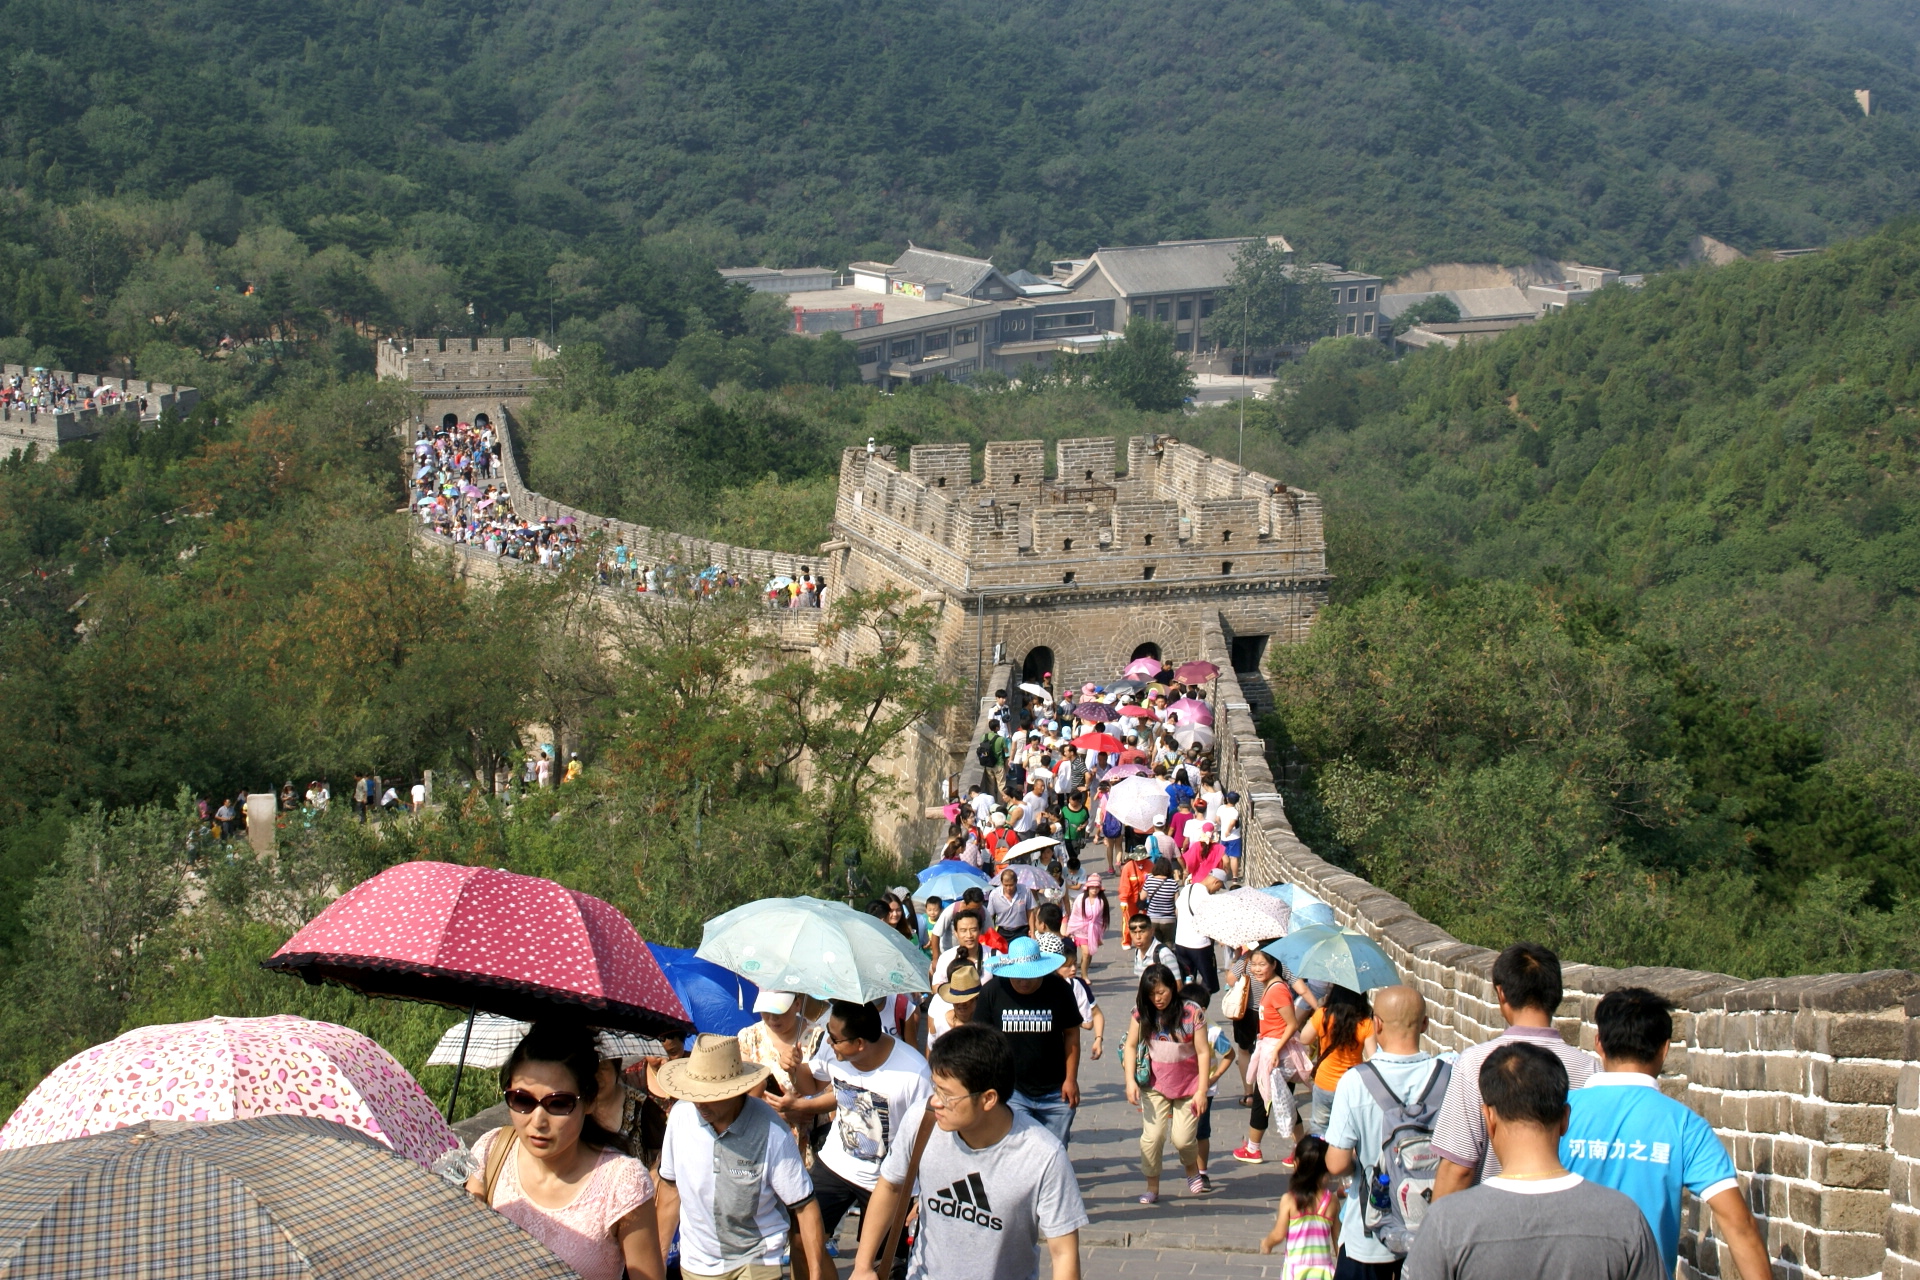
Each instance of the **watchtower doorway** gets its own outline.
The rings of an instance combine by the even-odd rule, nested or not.
[[[1137,646],[1130,655],[1129,662],[1143,658],[1151,658],[1157,661],[1162,661],[1161,651],[1157,643],[1147,642]]]
[[[1054,656],[1051,649],[1043,646],[1029,650],[1023,662],[1021,678],[1021,682],[1039,685],[1045,684],[1054,671]]]

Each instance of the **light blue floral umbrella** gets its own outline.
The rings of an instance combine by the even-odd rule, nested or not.
[[[1401,980],[1397,970],[1382,948],[1364,933],[1326,925],[1310,925],[1296,928],[1288,936],[1262,948],[1282,962],[1294,976],[1333,983],[1357,992],[1399,984]]]
[[[696,955],[750,980],[764,990],[793,991],[823,999],[868,1002],[896,993],[929,991],[924,956],[907,938],[877,919],[841,903],[803,897],[765,899],[743,905],[706,923]]]
[[[936,876],[950,873],[973,877],[983,886],[991,882],[988,874],[974,865],[958,859],[943,859],[916,873],[922,885],[928,882]]]

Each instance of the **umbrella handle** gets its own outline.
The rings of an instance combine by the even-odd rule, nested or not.
[[[477,1012],[477,1005],[470,1007],[453,1084],[446,1108],[446,1122],[452,1123],[460,1085],[463,1077],[465,1061]]]

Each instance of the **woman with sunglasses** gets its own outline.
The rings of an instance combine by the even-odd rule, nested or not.
[[[618,1153],[616,1141],[590,1116],[598,1091],[598,1058],[592,1034],[583,1028],[537,1023],[501,1069],[500,1080],[511,1123],[485,1136],[473,1150],[481,1169],[468,1179],[468,1190],[546,1245],[584,1280],[661,1280],[665,1270],[656,1224],[653,1182],[642,1162]]]

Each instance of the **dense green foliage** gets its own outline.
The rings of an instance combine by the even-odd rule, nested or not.
[[[1601,0],[1570,6],[1512,0],[1445,15],[1409,0],[1098,8],[975,0],[934,13],[874,0],[831,9],[808,0],[591,6],[572,0],[369,8],[331,0],[296,7],[170,0],[142,6],[9,0],[9,72],[0,95],[0,355],[91,369],[115,360],[150,377],[257,389],[280,376],[289,353],[364,369],[362,334],[476,330],[598,342],[618,368],[664,366],[683,345],[703,382],[833,378],[802,352],[734,351],[755,329],[744,297],[712,274],[716,260],[841,263],[896,254],[905,239],[988,254],[1010,269],[1112,243],[1259,230],[1307,238],[1327,257],[1387,271],[1437,259],[1521,261],[1546,253],[1637,267],[1675,263],[1698,232],[1750,247],[1813,243],[1865,230],[1912,204],[1920,177],[1913,69],[1884,60],[1875,41],[1762,9]],[[1877,112],[1862,118],[1849,93],[1872,85]]]
[[[1369,344],[1325,342],[1248,414],[1248,463],[1325,494],[1337,604],[1309,644],[1275,658],[1289,762],[1300,769],[1294,807],[1312,842],[1404,892],[1440,920],[1484,941],[1511,934],[1529,914],[1586,957],[1641,955],[1756,973],[1783,965],[1911,963],[1911,898],[1920,892],[1920,751],[1913,700],[1920,673],[1920,477],[1916,477],[1915,361],[1920,352],[1920,228],[1901,226],[1810,259],[1673,273],[1484,344],[1387,363]],[[1853,930],[1777,931],[1800,910],[1864,901]],[[1230,417],[1211,412],[1188,435],[1217,449],[1232,443]],[[1702,924],[1712,910],[1740,925],[1725,935]],[[1635,934],[1624,919],[1672,924]]]

